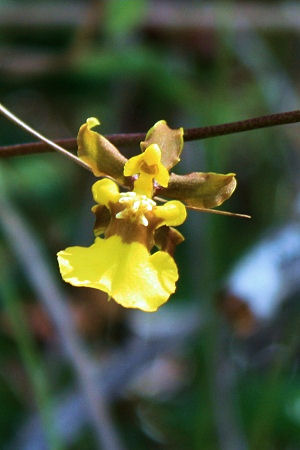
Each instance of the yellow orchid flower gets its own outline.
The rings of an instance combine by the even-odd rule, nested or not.
[[[97,237],[94,244],[89,247],[70,247],[58,253],[58,260],[61,274],[64,280],[76,286],[92,287],[104,291],[117,302],[126,308],[138,308],[145,311],[154,311],[168,300],[169,296],[175,291],[175,284],[178,278],[178,271],[174,260],[168,252],[160,251],[150,254],[155,242],[154,234],[159,227],[178,225],[182,224],[186,217],[186,208],[180,201],[170,201],[159,207],[152,198],[154,182],[159,183],[163,186],[167,187],[169,176],[167,169],[161,164],[161,152],[157,144],[151,144],[143,153],[128,160],[124,167],[124,176],[137,176],[134,182],[133,191],[120,193],[117,184],[112,180],[105,178],[98,181],[93,185],[92,190],[94,199],[101,207],[105,207],[110,212],[110,220],[103,237]],[[97,207],[92,209],[97,213]]]
[[[177,267],[173,257],[175,247],[185,239],[174,227],[182,224],[186,218],[186,208],[182,201],[188,206],[195,209],[204,210],[218,206],[230,197],[236,186],[234,173],[223,174],[195,172],[187,175],[169,174],[169,170],[179,162],[183,144],[183,128],[172,130],[164,121],[159,121],[150,129],[141,145],[142,153],[127,160],[111,142],[91,129],[100,123],[97,118],[91,118],[79,129],[78,140],[78,156],[90,166],[95,176],[110,176],[97,181],[91,188],[96,205],[91,208],[96,217],[94,231],[96,238],[94,244],[89,247],[70,247],[58,253],[58,261],[62,279],[75,286],[96,288],[105,292],[118,303],[127,308],[137,308],[148,312],[155,311],[166,302],[175,290],[178,277]],[[153,197],[157,194],[175,199],[158,206]],[[128,188],[130,192],[119,192],[118,183]]]

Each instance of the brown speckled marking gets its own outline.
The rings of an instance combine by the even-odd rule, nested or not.
[[[125,209],[124,205],[119,203],[111,204],[110,202],[111,218],[110,222],[105,232],[105,237],[107,238],[113,235],[119,235],[124,243],[140,242],[150,251],[154,245],[154,232],[158,225],[163,222],[163,219],[156,217],[152,211],[149,211],[144,214],[147,219],[149,223],[147,227],[133,220],[128,220],[128,218],[122,219],[118,219],[115,217],[117,213]]]

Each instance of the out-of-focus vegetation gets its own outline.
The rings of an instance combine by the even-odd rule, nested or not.
[[[300,274],[300,244],[299,125],[294,124],[187,143],[177,173],[196,170],[237,173],[238,188],[224,209],[253,215],[251,221],[192,212],[181,230],[187,239],[175,254],[181,274],[177,291],[158,313],[149,314],[123,309],[96,290],[74,288],[61,282],[54,254],[69,245],[90,245],[92,241],[91,186],[94,180],[91,174],[61,156],[52,153],[0,160],[0,294],[1,298],[0,363],[0,447],[16,449],[95,449],[110,443],[110,448],[117,448],[119,439],[125,448],[232,450],[297,450],[300,439],[299,314]],[[75,136],[80,125],[90,116],[100,117],[102,133],[145,131],[158,120],[165,119],[171,126],[195,127],[233,121],[269,113],[299,108],[300,8],[296,3],[268,1],[256,3],[129,0],[59,2],[46,0],[35,1],[1,1],[0,6],[0,100],[23,119],[52,139]],[[0,145],[27,142],[33,139],[4,118],[0,118]],[[121,149],[128,157],[139,151],[138,146]]]

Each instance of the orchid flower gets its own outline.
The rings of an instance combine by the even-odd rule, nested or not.
[[[91,208],[96,218],[94,232],[96,237],[94,243],[89,247],[70,247],[58,253],[59,268],[63,279],[74,286],[95,288],[105,292],[119,304],[127,308],[136,308],[149,312],[155,311],[168,300],[171,294],[175,291],[178,272],[173,256],[175,247],[185,239],[174,227],[181,225],[186,220],[186,206],[196,209],[205,210],[219,205],[231,196],[236,186],[235,173],[223,174],[195,172],[187,175],[176,175],[169,172],[179,160],[183,145],[183,128],[174,130],[168,127],[165,121],[159,121],[147,133],[145,141],[141,142],[141,153],[127,160],[111,142],[91,129],[100,123],[94,118],[89,118],[85,124],[81,126],[78,136],[78,156],[90,166],[95,176],[103,177],[92,185],[92,192],[96,205]],[[157,195],[174,199],[161,204],[156,199]],[[120,193],[119,185],[129,190]]]

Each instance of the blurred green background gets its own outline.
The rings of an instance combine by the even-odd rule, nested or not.
[[[269,128],[187,143],[176,173],[197,171],[236,172],[239,187],[223,209],[252,215],[250,220],[191,212],[181,230],[186,239],[176,252],[180,275],[177,291],[158,313],[150,314],[126,310],[93,289],[77,289],[62,282],[56,263],[56,252],[70,245],[90,245],[93,239],[90,189],[94,176],[55,153],[5,158],[0,160],[0,322],[0,449],[152,449],[299,450],[300,434],[299,313],[300,274],[300,243],[299,124]],[[145,0],[75,1],[0,1],[0,84],[1,102],[36,129],[52,139],[74,137],[88,116],[100,118],[102,134],[145,131],[162,118],[172,127],[201,127],[299,108],[300,4],[280,1],[246,2],[149,1]],[[0,145],[30,142],[33,138],[0,116]],[[138,145],[120,149],[127,157],[139,152]]]

